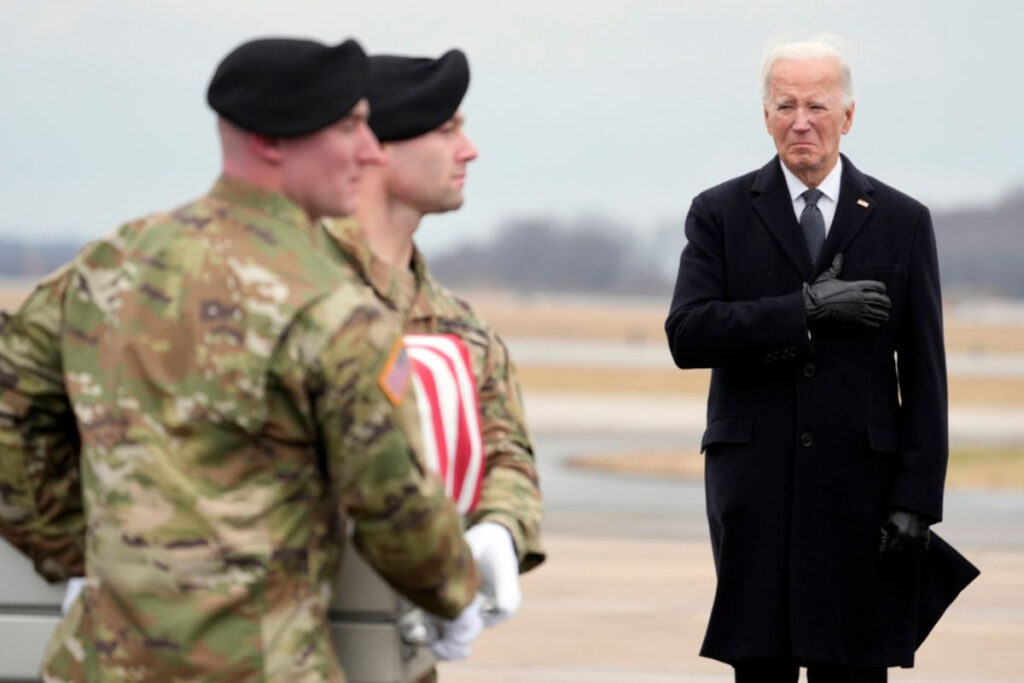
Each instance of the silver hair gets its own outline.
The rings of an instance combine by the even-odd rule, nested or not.
[[[833,58],[837,61],[840,73],[840,84],[842,96],[842,106],[847,109],[854,101],[851,70],[841,50],[841,41],[835,36],[823,35],[811,38],[805,41],[770,44],[763,54],[761,66],[763,104],[767,107],[770,90],[770,78],[773,66],[779,60],[815,60]]]

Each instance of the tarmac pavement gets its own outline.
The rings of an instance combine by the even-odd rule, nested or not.
[[[441,683],[575,683],[585,681],[600,683],[731,682],[731,668],[697,656],[713,598],[715,579],[706,526],[702,482],[572,469],[565,462],[575,455],[697,445],[704,426],[704,400],[615,395],[527,394],[525,399],[536,447],[546,507],[545,534],[548,562],[523,577],[524,605],[517,617],[482,635],[468,661],[441,665]],[[890,681],[902,683],[1001,683],[1024,680],[1024,491],[953,489],[946,492],[946,520],[936,530],[981,569],[982,575],[964,591],[922,646],[914,669],[890,671]],[[996,412],[991,426],[1024,438],[1019,411]],[[955,440],[983,436],[980,428],[969,428],[955,408],[950,421]]]
[[[614,537],[550,534],[546,538],[549,562],[522,578],[525,596],[522,610],[515,618],[483,634],[468,661],[441,665],[441,683],[575,683],[584,681],[605,683],[731,682],[731,668],[697,656],[714,591],[714,573],[708,543],[696,540]],[[891,669],[890,681],[902,683],[987,683],[1024,681],[1024,553],[1020,550],[959,548],[982,569],[982,575],[956,601],[918,652],[915,669]]]

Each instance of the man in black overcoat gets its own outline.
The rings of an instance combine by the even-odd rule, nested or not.
[[[680,368],[712,367],[705,436],[707,507],[718,585],[701,654],[734,665],[737,681],[797,681],[800,666],[807,666],[809,681],[886,681],[888,666],[912,667],[915,650],[956,595],[978,574],[975,568],[928,528],[940,520],[947,455],[947,397],[940,286],[932,222],[926,206],[861,172],[839,152],[840,138],[850,130],[855,110],[849,68],[835,47],[823,42],[785,44],[766,53],[763,69],[765,122],[779,154],[759,170],[718,185],[695,198],[685,223],[686,238],[666,331],[673,358]]]

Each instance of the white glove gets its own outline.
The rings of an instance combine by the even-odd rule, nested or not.
[[[438,632],[438,638],[430,644],[431,649],[438,658],[444,660],[458,660],[467,658],[470,654],[473,641],[480,635],[484,627],[482,612],[484,601],[482,596],[478,594],[469,605],[462,610],[454,620],[433,619],[433,624]]]
[[[511,533],[505,526],[495,522],[482,522],[466,530],[464,537],[470,548],[482,580],[481,591],[489,600],[489,604],[483,613],[484,624],[489,627],[497,624],[513,616],[518,610],[522,601],[522,596],[519,581],[519,563]]]
[[[62,615],[68,613],[77,598],[87,584],[87,579],[84,577],[74,577],[69,579],[63,599],[61,609]]]

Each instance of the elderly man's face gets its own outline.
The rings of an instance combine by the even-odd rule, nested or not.
[[[281,172],[284,194],[303,207],[313,220],[327,216],[342,216],[350,214],[355,210],[357,194],[363,169],[368,164],[382,164],[383,155],[379,145],[367,124],[369,109],[366,100],[360,100],[346,117],[312,134],[281,140],[282,157]]]
[[[814,187],[826,177],[838,160],[840,139],[851,128],[855,105],[843,106],[839,65],[834,58],[817,60],[780,60],[774,64],[769,80],[770,85],[768,101],[765,110],[765,119],[768,132],[773,138],[780,157],[790,171],[810,187]]]
[[[463,129],[464,118],[462,112],[457,112],[451,119],[434,130],[408,140],[384,143],[386,158],[385,180],[388,196],[414,209],[422,215],[459,209],[463,202],[463,193],[468,163],[477,158],[477,150]]]

